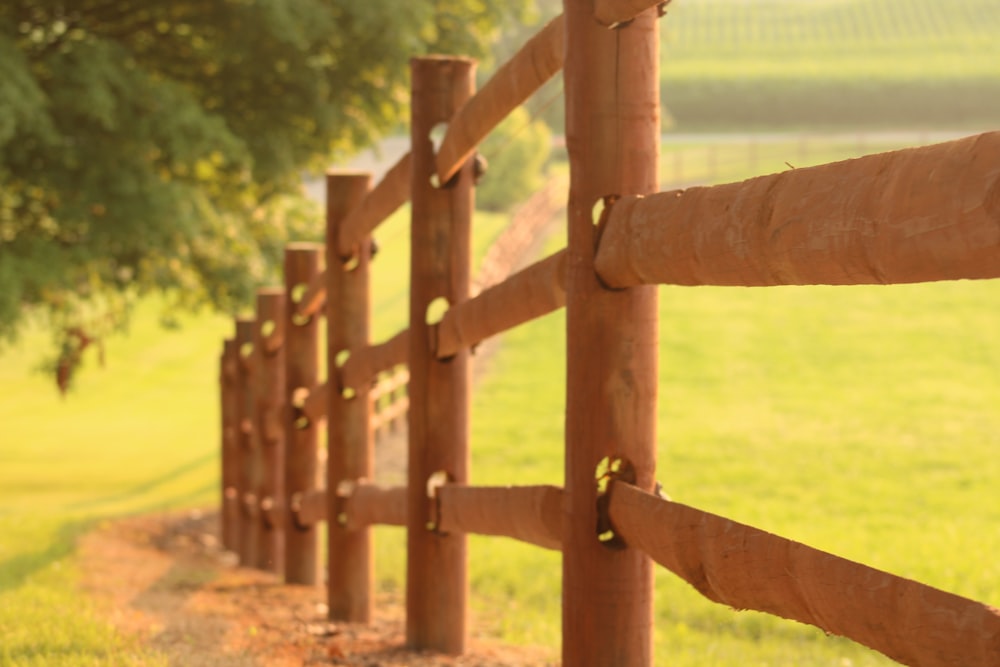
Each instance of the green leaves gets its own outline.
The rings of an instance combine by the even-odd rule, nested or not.
[[[301,172],[322,168],[374,140],[405,117],[410,57],[431,52],[483,53],[496,24],[526,7],[524,0],[509,5],[498,0],[442,0],[426,3],[329,0],[7,0],[0,9],[0,338],[13,336],[31,306],[83,315],[85,303],[116,304],[110,295],[168,290],[178,306],[192,307],[205,302],[233,311],[249,303],[256,286],[276,279],[285,242],[318,238],[322,216],[301,195]],[[74,326],[61,314],[61,326]]]

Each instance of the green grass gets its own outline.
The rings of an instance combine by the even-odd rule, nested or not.
[[[996,502],[995,480],[1000,478],[1000,412],[999,317],[992,306],[1000,295],[1000,282],[988,281],[890,287],[761,289],[665,288],[661,291],[659,478],[673,498],[992,605],[1000,602],[1000,507]],[[73,556],[75,539],[97,521],[111,516],[216,503],[218,467],[217,354],[233,325],[223,317],[188,318],[179,332],[156,328],[156,303],[143,303],[129,337],[108,341],[108,367],[90,365],[67,400],[59,399],[51,379],[30,373],[49,341],[30,336],[0,358],[0,665],[162,664],[163,659],[116,635],[77,588],[79,576]],[[565,316],[558,312],[507,334],[474,396],[472,480],[480,484],[562,483]],[[656,643],[657,665],[884,665],[890,662],[861,647],[801,625],[708,603],[671,573],[657,572]],[[560,627],[560,555],[503,539],[470,539],[472,604],[479,630],[511,641],[558,646]],[[404,210],[377,232],[382,249],[375,266],[376,341],[386,338],[405,322],[406,214]],[[402,530],[377,530],[379,586],[401,590],[405,569]],[[476,245],[482,250],[502,226],[501,217],[476,220]],[[746,165],[736,156],[719,178],[735,177]],[[848,148],[828,147],[827,158]]]
[[[79,576],[73,557],[76,539],[102,518],[214,504],[218,496],[219,444],[218,358],[223,338],[233,334],[231,319],[212,315],[181,318],[181,329],[168,331],[159,327],[159,305],[152,300],[140,303],[129,334],[106,340],[107,366],[100,368],[92,351],[85,352],[85,366],[70,394],[62,400],[52,379],[33,370],[52,349],[48,335],[36,328],[26,334],[17,346],[0,352],[0,651],[0,665],[161,665],[162,656],[151,655],[115,633],[78,589]],[[377,261],[373,291],[375,303],[374,340],[386,339],[407,323],[408,207],[404,207],[375,233],[384,248]],[[475,255],[480,257],[507,221],[501,214],[477,214],[474,231]]]
[[[1000,43],[995,37],[1000,29],[1000,6],[989,0],[957,0],[946,4],[929,0],[838,0],[834,1],[764,0],[759,2],[674,0],[662,24],[661,65],[663,101],[681,130],[711,127],[863,127],[938,126],[949,127],[994,126],[1000,116]]]

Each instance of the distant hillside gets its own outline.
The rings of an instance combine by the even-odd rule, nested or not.
[[[718,0],[672,0],[662,24],[662,62],[663,100],[680,129],[768,127],[1000,127],[1000,3],[995,0]]]

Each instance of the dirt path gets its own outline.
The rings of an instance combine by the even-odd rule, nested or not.
[[[172,667],[293,667],[313,665],[400,666],[426,667],[442,665],[474,667],[557,665],[552,650],[506,646],[492,640],[476,638],[475,619],[471,619],[471,644],[466,655],[456,658],[405,651],[405,616],[402,599],[382,594],[375,603],[375,620],[367,626],[328,622],[324,588],[281,585],[274,575],[239,567],[233,554],[221,551],[218,534],[218,515],[198,511],[138,517],[107,523],[83,538],[79,548],[84,590],[99,602],[110,621],[120,630],[167,656]],[[406,483],[406,444],[405,427],[380,440],[376,447],[377,480],[387,484]],[[559,225],[558,208],[548,211],[548,221],[516,249],[516,256],[506,258],[516,271],[539,254],[546,239]],[[474,360],[474,376],[477,381],[484,375],[499,347],[496,338],[479,345]]]
[[[232,555],[218,549],[217,515],[195,512],[164,515],[139,517],[108,523],[83,538],[79,548],[84,590],[95,599],[109,620],[125,634],[139,638],[144,644],[167,656],[170,665],[181,667],[293,667],[314,665],[399,666],[431,667],[441,665],[479,667],[556,664],[550,650],[506,646],[490,640],[473,639],[468,654],[458,659],[404,650],[404,615],[401,600],[382,595],[376,603],[376,617],[370,626],[327,622],[322,588],[280,585],[274,575],[235,566]]]

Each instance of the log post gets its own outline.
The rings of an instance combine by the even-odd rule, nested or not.
[[[563,557],[563,665],[643,667],[652,663],[652,569],[649,557],[632,548],[615,548],[615,542],[602,543],[598,534],[598,491],[594,473],[603,457],[622,458],[632,467],[638,487],[648,490],[654,487],[657,378],[657,294],[654,287],[612,291],[603,287],[594,270],[595,245],[600,232],[593,214],[606,196],[655,192],[658,183],[657,166],[659,145],[658,36],[655,8],[614,29],[601,27],[593,16],[593,0],[564,0],[567,50],[565,63],[566,131],[571,173],[568,213],[566,446]]]
[[[471,161],[467,161],[451,180],[437,188],[430,182],[436,170],[431,131],[439,124],[446,123],[473,92],[474,60],[434,57],[412,59],[412,194],[410,319],[409,338],[410,396],[409,425],[406,624],[407,644],[413,648],[434,650],[455,655],[464,652],[466,637],[465,621],[467,592],[466,541],[464,534],[443,534],[430,523],[427,483],[432,474],[443,472],[451,482],[466,483],[468,472],[469,359],[466,349],[443,361],[434,357],[427,314],[432,302],[443,299],[453,306],[469,297],[470,267],[470,223],[473,205]]]
[[[327,419],[328,433],[327,486],[329,527],[328,534],[328,601],[329,617],[334,620],[367,623],[371,618],[373,594],[372,557],[370,528],[351,530],[339,522],[338,495],[334,492],[341,482],[373,477],[373,446],[370,425],[370,397],[367,384],[356,389],[347,389],[343,384],[340,371],[344,355],[367,346],[369,341],[369,262],[371,254],[371,238],[367,233],[353,245],[351,257],[340,256],[337,247],[341,223],[366,195],[371,185],[371,174],[365,173],[332,172],[327,174],[326,243],[328,371],[329,382]]]
[[[239,453],[237,488],[237,499],[240,513],[238,554],[240,565],[244,567],[256,567],[258,559],[258,546],[260,529],[257,490],[260,474],[259,450],[255,416],[256,394],[254,336],[257,321],[252,318],[239,318],[236,322],[236,341],[238,353],[237,381],[238,393],[236,398]]]
[[[223,547],[227,550],[236,551],[239,543],[239,505],[238,480],[240,471],[238,413],[239,386],[238,381],[239,369],[238,344],[234,338],[224,340],[223,352],[220,362],[220,406],[222,443],[221,460],[221,486],[220,531]]]
[[[296,494],[305,494],[316,489],[319,426],[294,406],[290,405],[285,412],[285,467],[284,520],[286,528],[285,539],[285,563],[284,574],[286,583],[314,585],[320,581],[319,570],[318,532],[314,524],[304,525],[297,523],[291,515],[291,498]],[[297,311],[306,288],[321,271],[322,245],[307,243],[297,243],[286,246],[284,261],[284,270],[287,305],[285,312],[285,395],[287,403],[295,391],[301,388],[314,392],[319,384],[319,314],[302,317]]]
[[[284,353],[283,338],[285,302],[285,288],[270,287],[257,290],[257,309],[258,319],[255,334],[255,345],[258,363],[257,401],[256,416],[260,443],[262,472],[259,487],[260,539],[257,567],[280,574],[284,572],[284,462],[284,431],[282,418],[285,405]]]

